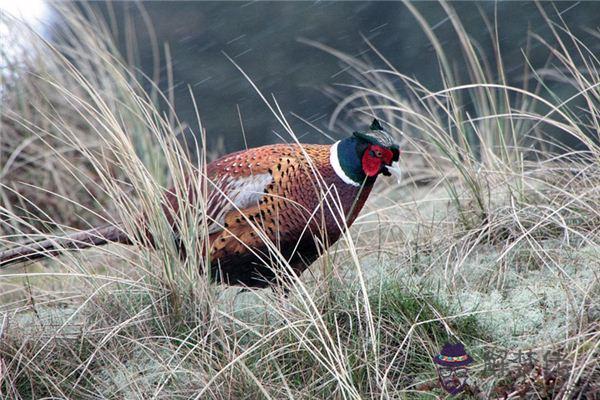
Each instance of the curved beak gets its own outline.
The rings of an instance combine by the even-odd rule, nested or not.
[[[387,166],[386,165],[387,170],[390,174],[396,178],[398,184],[402,183],[401,182],[402,172],[400,165],[398,161],[394,161],[391,165]]]

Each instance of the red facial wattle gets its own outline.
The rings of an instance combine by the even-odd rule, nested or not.
[[[386,148],[376,145],[370,145],[364,153],[362,159],[362,165],[364,173],[368,176],[371,177],[378,175],[381,171],[383,165],[391,165],[393,158],[393,152]]]

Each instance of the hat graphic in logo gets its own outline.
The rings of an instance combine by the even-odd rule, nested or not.
[[[460,343],[454,344],[445,344],[440,353],[432,359],[437,365],[438,378],[443,389],[454,396],[464,390],[468,376],[468,365],[473,362],[472,357],[466,353],[464,345]]]

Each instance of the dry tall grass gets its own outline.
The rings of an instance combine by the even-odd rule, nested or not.
[[[184,177],[202,170],[208,157],[200,118],[190,127],[177,120],[175,109],[160,110],[156,104],[169,104],[169,95],[142,90],[144,78],[127,65],[113,44],[108,27],[100,18],[67,7],[61,10],[67,23],[61,42],[48,43],[12,20],[15,33],[30,38],[26,56],[3,73],[0,149],[0,246],[7,247],[25,240],[56,237],[68,231],[103,224],[121,224],[132,234],[148,229],[160,245],[152,251],[139,235],[135,246],[112,245],[5,270],[0,275],[0,395],[11,398],[443,398],[431,359],[446,341],[462,341],[476,360],[466,398],[588,398],[598,391],[599,301],[600,151],[600,67],[598,58],[559,21],[545,17],[555,36],[546,45],[555,67],[528,71],[522,87],[507,86],[496,30],[489,26],[498,50],[494,63],[483,60],[450,5],[444,5],[463,47],[470,78],[461,83],[433,30],[411,4],[407,5],[436,50],[445,89],[434,92],[397,70],[373,47],[383,69],[318,45],[350,66],[355,83],[334,91],[340,106],[331,119],[332,130],[350,132],[349,124],[379,115],[402,143],[406,179],[400,188],[383,182],[350,233],[295,283],[288,301],[266,291],[243,293],[213,285],[198,270],[207,263],[201,257],[179,260],[161,204],[164,188],[185,191]],[[202,205],[182,203],[183,242],[202,255],[206,227]],[[533,364],[509,363],[503,371],[483,371],[491,349],[540,352]],[[267,100],[258,92],[293,141],[293,130],[275,101]],[[556,76],[572,88],[572,97],[562,98],[548,89]],[[558,131],[576,139],[584,148],[577,151],[552,140]],[[199,140],[193,144],[179,140],[190,129]],[[560,354],[561,363],[541,359],[551,350]],[[205,178],[196,184],[211,185]]]

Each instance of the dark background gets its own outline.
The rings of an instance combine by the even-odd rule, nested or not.
[[[173,66],[176,108],[181,119],[197,130],[196,118],[189,93],[188,84],[192,87],[209,140],[213,144],[219,137],[224,138],[226,151],[238,150],[244,146],[238,113],[239,106],[249,146],[265,144],[280,140],[275,133],[283,131],[271,113],[243,76],[223,53],[227,54],[243,69],[266,96],[274,95],[285,112],[295,131],[306,142],[326,142],[326,138],[290,114],[295,113],[322,128],[326,126],[336,102],[324,95],[324,87],[338,83],[353,83],[353,79],[335,57],[299,41],[305,39],[320,42],[349,54],[377,62],[377,58],[360,36],[366,36],[400,72],[415,77],[432,90],[442,87],[438,64],[432,47],[414,17],[404,4],[393,2],[146,2],[141,5],[133,3],[92,3],[92,7],[99,9],[120,29],[116,32],[121,49],[126,53],[125,26],[135,26],[139,67],[151,77],[153,69],[152,42],[144,21],[150,22],[161,50],[160,87],[165,90],[169,88],[165,66],[164,43],[169,44]],[[501,48],[509,84],[520,86],[524,62],[522,51],[529,41],[529,59],[534,67],[541,67],[548,61],[548,51],[537,41],[528,39],[528,33],[533,32],[551,41],[551,32],[534,2],[511,1],[507,2],[450,2],[467,31],[479,44],[491,61],[495,62],[491,38],[482,14],[492,22],[497,21]],[[599,40],[590,35],[589,30],[598,31],[600,23],[600,2],[557,2],[541,4],[551,18],[558,21],[561,16],[574,34],[586,40],[587,45],[600,51]],[[436,2],[413,3],[435,29],[457,71],[468,81],[458,38],[443,8]],[[330,132],[333,137],[345,136],[346,132]],[[557,84],[556,93],[570,90]]]

